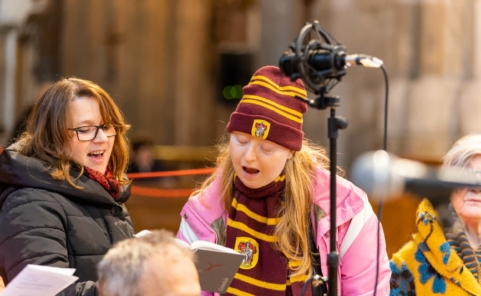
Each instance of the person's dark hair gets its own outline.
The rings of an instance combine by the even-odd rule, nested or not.
[[[132,150],[135,154],[141,147],[151,147],[155,146],[155,142],[150,138],[148,137],[138,137],[133,139],[132,138],[131,143]]]
[[[107,92],[93,82],[76,78],[64,78],[52,85],[37,101],[27,121],[27,128],[18,141],[16,147],[17,151],[26,156],[38,159],[45,164],[53,178],[61,180],[67,180],[73,187],[80,188],[73,183],[70,173],[71,166],[74,161],[68,154],[69,138],[76,135],[67,129],[72,128],[70,107],[73,100],[82,97],[89,97],[97,100],[102,118],[105,123],[110,123],[115,126],[117,133],[108,166],[114,177],[123,184],[129,181],[123,176],[128,165],[129,147],[126,131],[131,127],[126,124],[121,112]],[[80,171],[79,177],[85,168],[78,164]]]

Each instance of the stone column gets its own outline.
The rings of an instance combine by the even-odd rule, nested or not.
[[[405,145],[405,154],[409,156],[424,159],[441,158],[447,151],[453,141],[457,136],[456,130],[458,125],[459,107],[458,102],[462,85],[462,80],[465,74],[465,65],[463,61],[465,53],[465,47],[461,46],[469,36],[465,36],[465,28],[470,29],[465,16],[467,9],[465,1],[438,1],[426,0],[421,1],[419,47],[418,55],[419,73],[418,77],[414,80],[410,89],[407,118],[408,134]]]
[[[458,108],[460,124],[459,129],[459,137],[463,136],[470,133],[481,133],[481,122],[480,118],[481,106],[481,58],[480,54],[481,48],[481,2],[472,0],[468,2],[469,6],[467,16],[467,23],[471,28],[468,27],[463,34],[472,39],[472,41],[463,45],[467,47],[467,53],[463,58],[469,70],[460,96],[456,99],[455,104],[459,104]]]
[[[171,99],[174,109],[175,123],[173,127],[175,131],[175,145],[212,145],[212,136],[215,131],[215,123],[209,115],[214,107],[213,83],[214,78],[212,74],[210,60],[212,56],[210,23],[212,10],[211,1],[185,0],[177,0],[177,8],[175,26],[175,46],[172,50],[176,50],[174,75],[175,79],[174,87],[176,92]]]

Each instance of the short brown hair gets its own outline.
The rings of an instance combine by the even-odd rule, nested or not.
[[[70,106],[74,98],[89,97],[97,100],[102,118],[105,123],[110,123],[115,126],[117,133],[115,137],[115,142],[108,165],[114,177],[123,184],[129,181],[123,176],[128,165],[129,147],[126,131],[131,127],[125,123],[124,116],[108,93],[99,86],[91,81],[75,78],[64,78],[52,85],[40,98],[36,103],[27,121],[27,128],[18,141],[17,146],[18,152],[26,156],[38,159],[49,169],[53,178],[67,181],[73,186],[77,188],[70,174],[71,164],[75,162],[68,154],[66,147],[68,140],[72,135],[68,130],[70,124]],[[78,164],[80,168],[80,176],[83,172],[83,167]]]
[[[118,242],[110,249],[99,263],[97,267],[99,295],[132,296],[142,295],[141,287],[139,287],[139,283],[144,275],[145,267],[154,256],[161,256],[165,264],[156,268],[167,272],[170,266],[178,263],[181,257],[194,261],[193,254],[188,247],[183,245],[176,240],[171,232],[163,229],[159,230],[155,230],[144,236],[131,238]]]

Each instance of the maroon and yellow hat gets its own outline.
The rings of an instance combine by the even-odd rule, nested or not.
[[[248,85],[243,88],[243,97],[237,106],[235,111],[231,115],[227,128],[228,132],[238,131],[242,132],[271,141],[292,150],[299,151],[302,147],[302,142],[304,134],[302,130],[303,115],[307,110],[307,105],[294,97],[296,96],[305,99],[307,96],[305,88],[301,80],[291,81],[288,77],[283,75],[278,67],[272,66],[265,66],[256,71],[252,77]]]

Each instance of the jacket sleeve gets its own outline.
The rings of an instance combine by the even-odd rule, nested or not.
[[[0,213],[0,266],[3,266],[2,274],[7,284],[28,264],[32,264],[65,268],[69,267],[66,235],[67,217],[62,207],[45,191],[27,188],[14,191],[6,200]],[[58,295],[97,295],[96,282],[77,282]]]
[[[187,202],[181,212],[181,223],[177,234],[177,238],[182,240],[190,244],[195,241],[199,240],[199,238],[195,232],[187,222],[185,218],[186,217],[195,217],[192,212],[189,208],[188,203],[190,202]],[[205,291],[201,291],[201,296],[212,296],[217,295],[212,292]],[[199,224],[201,223],[200,219],[195,219],[196,223]]]
[[[391,272],[387,255],[384,235],[381,224],[379,223],[376,215],[372,214],[365,222],[359,233],[346,251],[341,259],[341,285],[342,295],[373,295],[374,288],[378,295],[389,295],[390,288],[389,284]],[[376,267],[378,270],[378,276],[377,285],[375,288],[376,279]],[[376,261],[377,247],[379,247],[379,257]],[[379,239],[377,237],[379,229]]]

